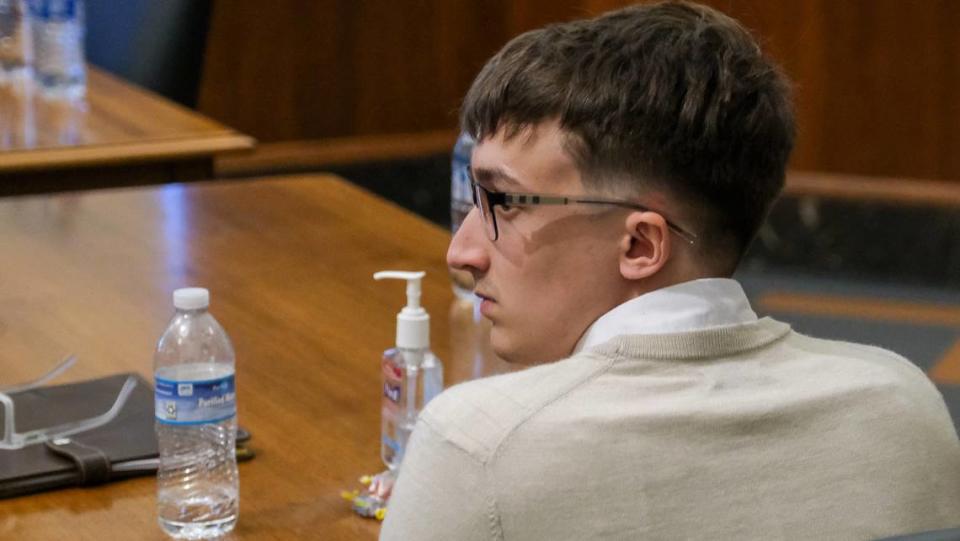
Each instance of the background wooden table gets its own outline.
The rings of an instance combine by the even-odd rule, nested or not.
[[[89,70],[86,102],[80,105],[42,99],[27,85],[0,85],[0,195],[30,193],[80,187],[155,183],[209,178],[212,172],[213,156],[219,153],[253,148],[253,140],[195,112],[180,106],[91,66]]]
[[[152,349],[172,313],[171,290],[198,284],[211,290],[211,309],[233,339],[237,355],[239,422],[252,432],[257,459],[240,465],[241,515],[234,539],[375,539],[380,526],[353,515],[339,491],[357,487],[358,475],[379,471],[379,363],[382,350],[393,345],[396,313],[405,301],[403,284],[373,281],[372,273],[383,269],[426,270],[423,300],[432,317],[432,346],[446,363],[448,383],[505,369],[488,354],[485,325],[474,322],[472,304],[454,301],[444,259],[449,233],[332,176],[296,177],[110,190],[87,193],[0,199],[0,384],[24,381],[40,374],[69,352],[80,360],[57,384],[131,370],[151,378]],[[155,516],[155,479],[146,477],[93,488],[74,488],[0,501],[0,539],[164,539]]]

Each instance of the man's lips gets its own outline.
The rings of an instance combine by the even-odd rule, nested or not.
[[[492,302],[496,302],[496,299],[490,295],[487,294],[481,291],[474,290],[474,294],[483,300],[491,301]]]
[[[474,290],[474,292],[481,301],[479,306],[479,310],[482,315],[488,318],[492,317],[491,316],[491,310],[493,309],[495,302],[496,302],[494,298],[483,292]]]

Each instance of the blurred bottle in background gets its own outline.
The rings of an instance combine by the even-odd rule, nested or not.
[[[86,88],[86,73],[84,49],[85,17],[83,0],[29,0],[34,50],[34,71],[40,90],[45,97],[68,99],[78,99],[84,96]]]
[[[460,134],[453,149],[451,165],[451,230],[454,235],[473,206],[469,172],[468,170],[474,145],[474,139],[466,132]],[[468,300],[473,297],[474,280],[469,272],[458,270],[451,268],[450,271],[454,292],[459,298]]]
[[[25,0],[0,0],[0,84],[11,83],[18,83],[31,77],[33,45],[31,37],[31,29]]]
[[[490,322],[479,313],[479,298],[475,297],[473,301],[454,299],[449,308],[449,358],[445,360],[446,382],[448,387],[462,382],[508,372],[522,368],[522,366],[511,365],[497,356],[492,349],[490,341]]]
[[[32,88],[33,82],[31,78],[18,76],[11,79],[6,79],[0,86],[0,151],[7,150],[21,150],[35,147],[37,142],[36,119]]]
[[[34,114],[37,125],[43,127],[36,136],[37,146],[70,146],[84,143],[83,132],[89,107],[84,99],[65,99],[55,98],[53,99],[34,99]]]
[[[35,144],[35,127],[32,94],[33,79],[32,75],[33,49],[30,24],[26,0],[0,0],[0,150],[20,150],[31,147]]]

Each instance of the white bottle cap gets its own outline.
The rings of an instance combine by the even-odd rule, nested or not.
[[[183,288],[175,290],[173,294],[173,300],[175,308],[182,310],[194,310],[207,308],[209,304],[209,293],[207,289],[203,288],[192,287],[190,288]]]
[[[425,276],[425,272],[382,271],[374,274],[374,279],[379,280],[387,278],[392,279],[401,279],[407,281],[406,293],[407,297],[407,304],[397,316],[396,344],[398,348],[411,349],[429,349],[429,326],[430,318],[426,310],[420,306],[421,288],[421,279]]]

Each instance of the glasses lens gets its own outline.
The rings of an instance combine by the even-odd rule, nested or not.
[[[493,212],[490,206],[488,194],[485,189],[478,184],[474,183],[474,201],[477,208],[479,209],[486,233],[489,239],[493,241],[497,240],[497,229]]]

